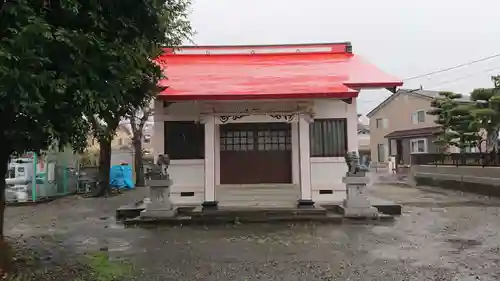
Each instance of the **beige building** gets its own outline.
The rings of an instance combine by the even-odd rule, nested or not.
[[[152,141],[154,130],[154,123],[152,122],[147,122],[144,127],[143,134],[142,147],[145,155],[152,155],[154,151],[153,149],[153,145]]]
[[[369,155],[371,150],[370,143],[370,131],[369,126],[364,124],[359,121],[358,124],[358,150],[360,155]]]
[[[125,122],[120,124],[116,131],[115,136],[112,141],[111,145],[112,149],[116,150],[125,149],[132,149],[132,131],[129,123]],[[153,154],[153,146],[151,141],[153,133],[153,122],[149,122],[145,124],[144,128],[142,144],[142,148],[146,154]],[[88,141],[88,151],[99,151],[99,144],[97,140],[91,136],[89,136]]]
[[[111,145],[112,149],[123,149],[130,148],[132,145],[132,133],[130,129],[124,124],[120,124],[116,131],[115,136],[112,141]],[[90,151],[98,151],[99,149],[99,143],[93,136],[89,136],[88,141],[88,148],[86,148]]]
[[[389,156],[394,156],[397,164],[410,164],[410,160],[411,154],[420,153],[434,153],[438,152],[438,147],[433,143],[436,139],[435,133],[440,129],[435,122],[436,116],[426,114],[431,108],[431,102],[434,98],[439,96],[439,91],[415,90],[410,90],[400,89],[385,100],[369,113],[367,115],[370,119],[370,143],[372,162],[384,163],[387,162]],[[469,100],[465,97],[462,101],[466,102]],[[452,148],[453,152],[458,152],[456,148]]]

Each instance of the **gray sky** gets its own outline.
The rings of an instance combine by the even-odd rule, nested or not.
[[[191,17],[193,26],[197,33],[193,39],[195,44],[261,44],[337,42],[352,41],[353,51],[385,71],[402,79],[453,66],[500,53],[500,0],[421,0],[417,1],[401,0],[353,0],[345,1],[323,0],[194,0]],[[491,86],[490,75],[500,74],[500,57],[484,62],[444,73],[406,82],[404,88],[416,88],[422,84],[424,89],[437,90],[449,90],[467,94],[474,88]],[[360,95],[358,111],[364,115],[390,94],[387,90],[379,91],[363,91]]]

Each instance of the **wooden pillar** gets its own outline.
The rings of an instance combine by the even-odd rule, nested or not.
[[[215,145],[216,131],[215,116],[207,116],[203,118],[205,129],[205,141],[204,145],[205,149],[205,158],[204,169],[205,173],[204,196],[204,201],[202,205],[204,208],[217,208],[218,203],[216,200],[215,187],[215,183],[216,179],[215,174],[216,169],[215,166]]]
[[[357,131],[359,119],[357,113],[357,102],[356,98],[352,98],[352,102],[350,104],[346,104],[347,108],[347,134],[348,148],[348,152],[352,152],[354,151],[358,153],[359,156],[359,154],[358,149],[359,151],[358,133]]]
[[[309,129],[310,123],[312,119],[309,115],[305,114],[299,114],[298,126],[299,134],[298,133],[299,151],[299,158],[300,180],[300,197],[298,201],[298,207],[313,207],[314,203],[312,199],[311,177],[310,150],[310,136]]]

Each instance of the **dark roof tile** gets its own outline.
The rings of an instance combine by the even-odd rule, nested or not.
[[[385,138],[397,139],[413,137],[426,136],[432,135],[438,132],[441,127],[439,126],[432,126],[434,127],[429,127],[414,129],[404,130],[400,130],[394,131],[385,136]]]

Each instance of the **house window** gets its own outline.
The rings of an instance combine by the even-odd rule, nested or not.
[[[253,151],[255,146],[255,142],[254,131],[251,130],[247,131],[225,131],[221,132],[220,143],[220,151]]]
[[[119,146],[123,145],[123,140],[124,139],[120,138],[118,140],[118,145],[121,145]]]
[[[380,118],[376,119],[376,128],[381,128],[385,129],[388,128],[388,119],[383,118]]]
[[[204,159],[204,125],[190,121],[168,121],[164,123],[164,152],[168,154],[171,159]]]
[[[411,153],[426,153],[427,151],[427,139],[421,138],[423,139],[414,139],[410,140],[410,145]]]
[[[310,157],[345,157],[347,150],[347,121],[344,117],[339,119],[315,119],[313,123],[309,126],[310,132]]]
[[[385,144],[378,144],[377,147],[377,154],[378,162],[380,163],[385,162],[385,153],[386,149],[385,148]]]
[[[412,114],[412,123],[415,124],[424,123],[425,121],[425,112],[424,110],[420,110]]]
[[[221,132],[220,145],[220,151],[266,151],[291,150],[291,130],[281,130],[277,127],[276,129],[260,130],[229,130]]]
[[[260,151],[266,151],[287,150],[291,150],[291,130],[274,130],[272,131],[259,131],[257,141],[257,149]]]

